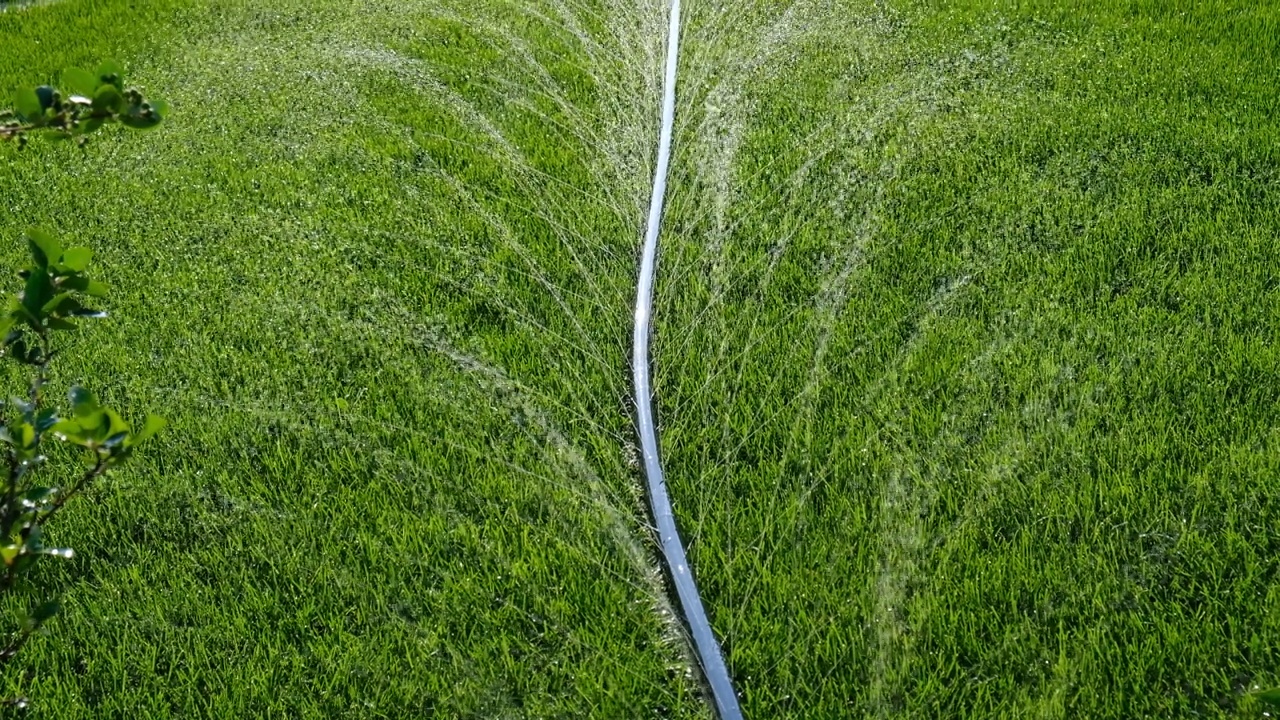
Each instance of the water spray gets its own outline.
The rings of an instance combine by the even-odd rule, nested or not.
[[[694,651],[721,720],[739,720],[742,716],[737,697],[718,642],[711,628],[678,532],[660,461],[651,397],[649,345],[657,245],[662,218],[674,122],[676,81],[680,32],[680,0],[673,0],[670,13],[659,147],[649,214],[637,284],[632,359],[638,430],[650,503],[664,560],[676,591],[678,604],[692,638]]]

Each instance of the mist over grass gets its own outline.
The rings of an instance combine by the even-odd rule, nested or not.
[[[657,410],[675,509],[748,717],[1250,717],[1247,689],[1278,682],[1276,570],[1277,370],[1275,351],[1277,13],[1239,3],[798,1],[687,5],[671,192],[660,255],[654,357]],[[51,568],[45,580],[67,594],[54,635],[27,647],[5,689],[33,697],[40,717],[708,717],[656,564],[634,461],[628,364],[635,262],[656,144],[665,8],[658,0],[158,2],[68,1],[0,16],[0,96],[114,56],[174,113],[154,134],[96,138],[85,154],[56,145],[3,153],[0,255],[17,262],[23,228],[36,223],[92,245],[113,288],[112,319],[83,333],[105,349],[61,368],[58,382],[91,381],[114,406],[162,411],[172,430],[58,528],[80,551],[73,573]]]
[[[72,2],[0,19],[3,86],[34,85],[101,56],[119,57],[148,90],[171,101],[174,122],[144,138],[103,137],[83,155],[54,145],[7,157],[0,171],[7,207],[0,231],[15,238],[32,222],[91,243],[114,290],[111,322],[93,331],[106,349],[64,369],[60,381],[89,377],[120,407],[156,407],[173,423],[156,450],[73,512],[60,531],[77,539],[76,581],[50,572],[49,585],[66,588],[68,609],[55,637],[33,645],[9,683],[51,717],[333,717],[706,715],[643,530],[644,514],[625,452],[630,430],[625,369],[630,287],[648,164],[660,6],[405,2],[167,3],[132,12],[126,4]],[[95,28],[127,24],[135,47]]]
[[[1276,474],[1275,239],[1277,235],[1275,12],[1226,3],[1189,10],[1169,3],[848,4],[797,2],[743,15],[704,7],[691,11],[684,124],[669,222],[655,364],[672,496],[690,530],[692,559],[751,717],[1249,717],[1245,690],[1275,681]]]

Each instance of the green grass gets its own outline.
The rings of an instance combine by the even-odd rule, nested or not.
[[[688,2],[673,182],[660,263],[655,360],[660,426],[676,510],[748,717],[1257,717],[1245,691],[1280,682],[1280,540],[1273,503],[1280,460],[1275,242],[1280,233],[1277,112],[1280,12],[1258,3],[755,1],[724,9]],[[502,2],[68,0],[0,15],[0,95],[115,56],[175,112],[159,131],[97,137],[85,155],[60,145],[0,150],[1,258],[18,263],[22,228],[34,223],[91,244],[114,291],[108,320],[76,337],[57,381],[85,380],[131,415],[160,411],[173,424],[160,441],[65,517],[53,539],[80,552],[40,581],[66,595],[64,615],[6,673],[5,690],[32,696],[37,717],[707,717],[657,572],[631,453],[627,363],[635,259],[651,173],[664,19],[662,2]]]
[[[718,71],[693,64],[687,74],[706,79],[686,103],[707,129],[682,135],[685,176],[674,199],[658,347],[659,394],[674,497],[694,538],[692,555],[751,717],[1243,717],[1241,690],[1276,682],[1280,665],[1276,475],[1280,465],[1275,248],[1280,232],[1276,107],[1278,11],[1241,4],[957,2],[844,14],[803,7],[789,19],[776,10],[747,30],[731,15],[707,19],[691,40],[723,38]],[[744,62],[773,36],[787,39],[758,70]]]
[[[7,153],[0,175],[7,210],[0,224],[9,263],[18,261],[20,229],[33,222],[90,243],[114,291],[110,321],[82,334],[57,380],[86,379],[126,412],[162,412],[173,424],[156,446],[67,516],[55,536],[80,550],[76,563],[46,578],[68,596],[53,635],[30,646],[6,686],[31,696],[43,717],[376,717],[705,715],[649,557],[622,443],[629,430],[623,357],[634,228],[629,215],[641,203],[645,161],[601,190],[581,132],[605,133],[607,108],[568,61],[549,70],[577,87],[564,109],[520,85],[531,74],[484,33],[418,2],[154,3],[141,15],[122,2],[70,2],[0,17],[0,85],[16,87],[45,81],[64,68],[119,56],[149,92],[172,102],[173,120],[152,134],[97,137],[84,158],[67,146]],[[540,58],[571,49],[549,23],[530,22],[520,31]],[[486,86],[461,80],[480,61],[491,63]],[[522,19],[514,7],[494,6],[492,26]],[[499,139],[477,129],[475,117],[491,118]],[[567,239],[595,242],[566,256]]]

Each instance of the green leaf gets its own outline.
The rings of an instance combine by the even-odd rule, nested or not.
[[[86,96],[92,97],[95,91],[100,84],[100,79],[88,70],[73,68],[65,71],[62,76],[62,83],[71,93]]]
[[[41,307],[41,311],[45,313],[50,313],[65,314],[75,310],[81,307],[80,303],[74,297],[75,293],[70,291],[65,291],[55,295]]]
[[[43,312],[43,308],[53,296],[53,285],[48,273],[42,269],[31,274],[24,289],[23,300],[23,305],[30,314],[36,318],[40,318]]]
[[[33,612],[31,616],[34,621],[38,623],[43,623],[55,616],[61,609],[59,600],[51,600],[42,604]]]
[[[25,548],[36,553],[43,548],[42,539],[42,533],[41,526],[37,524],[32,527],[28,533],[24,543]]]
[[[164,418],[154,415],[148,415],[141,430],[133,435],[130,441],[130,446],[136,446],[146,441],[155,435],[167,426],[167,422]]]
[[[69,419],[61,419],[48,429],[56,435],[68,435],[79,434],[81,427],[77,421]]]
[[[80,423],[74,420],[62,420],[53,426],[50,430],[58,440],[82,446],[86,446],[90,443],[90,439],[86,436],[83,428]]]
[[[53,87],[46,85],[38,86],[35,91],[41,105],[41,115],[44,111],[53,107],[54,103],[54,96],[56,91]]]
[[[37,431],[42,433],[47,431],[59,422],[56,409],[51,408],[47,408],[37,413],[36,425]]]
[[[51,316],[45,320],[46,327],[53,330],[62,330],[64,331],[76,329],[78,326],[73,322],[64,318]]]
[[[73,289],[94,297],[105,297],[108,291],[108,287],[103,283],[95,281],[83,276],[73,276],[62,281],[62,286]]]
[[[22,495],[22,499],[33,504],[38,504],[57,494],[57,489],[41,486],[35,487],[29,490]]]
[[[77,421],[70,419],[61,419],[48,429],[49,431],[59,435],[64,434],[77,434],[82,429]]]
[[[11,296],[7,312],[16,322],[38,323],[38,319],[24,306],[20,296]],[[10,343],[17,342],[17,338],[12,336],[13,330],[6,337],[5,342]],[[26,279],[30,279],[29,273]]]
[[[19,362],[26,362],[28,352],[28,348],[24,339],[19,338],[8,345],[5,351],[6,355]]]
[[[84,444],[93,444],[100,440],[105,434],[106,429],[105,424],[105,415],[100,411],[77,418],[77,421],[81,428],[80,438],[84,441]]]
[[[59,264],[64,268],[72,272],[82,272],[86,270],[93,256],[93,251],[87,247],[80,246],[67,249],[63,253]]]
[[[110,408],[102,408],[108,420],[107,432],[114,438],[117,435],[127,434],[131,427],[117,412]],[[122,438],[111,444],[117,444],[124,439]]]
[[[78,385],[73,385],[68,394],[74,416],[78,419],[97,415],[102,409],[96,396],[90,391]]]
[[[29,228],[26,233],[35,262],[40,267],[46,267],[51,263],[62,257],[63,252],[60,244],[53,235],[39,228]]]
[[[93,97],[93,108],[97,111],[118,112],[124,101],[123,96],[118,88],[113,85],[107,84],[103,84],[95,93]]]
[[[98,78],[100,83],[108,83],[113,85],[122,90],[124,87],[124,71],[122,66],[117,61],[109,60],[102,63],[97,70]]]
[[[43,115],[43,108],[39,98],[35,90],[29,88],[18,91],[15,97],[15,109],[22,118],[28,121],[34,121],[40,119]]]
[[[157,99],[148,99],[148,101],[151,105],[154,113],[162,119],[168,116],[169,110],[168,103],[163,100]]]
[[[1261,703],[1271,709],[1280,709],[1280,687],[1276,687],[1258,692],[1256,695]]]
[[[150,119],[138,116],[130,115],[119,117],[122,125],[132,129],[141,130],[148,130],[157,127],[161,122],[161,117],[158,115]]]
[[[78,126],[77,131],[80,134],[88,134],[94,132],[99,129],[104,125],[105,121],[100,118],[93,118],[82,123]]]

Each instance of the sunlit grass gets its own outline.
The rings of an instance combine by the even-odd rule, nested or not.
[[[655,365],[660,427],[676,511],[748,717],[1248,717],[1247,688],[1280,681],[1275,479],[1279,463],[1274,245],[1279,231],[1276,11],[1239,2],[801,2],[687,5],[675,165],[659,271]],[[66,614],[20,660],[5,687],[33,696],[41,717],[687,717],[707,715],[655,566],[633,466],[627,364],[634,265],[655,142],[664,3],[611,0],[218,3],[70,1],[0,16],[0,94],[115,56],[174,113],[154,134],[98,137],[83,156],[67,146],[1,151],[0,255],[16,262],[22,227],[35,223],[92,244],[113,286],[112,319],[90,331],[107,349],[63,368],[59,381],[86,380],[124,410],[162,412],[173,424],[161,442],[70,514],[55,540],[78,548],[78,560],[44,579],[66,593]]]
[[[1278,469],[1275,242],[1280,233],[1276,160],[1276,12],[1234,2],[1192,9],[1173,3],[929,3],[837,11],[826,4],[802,2],[748,16],[693,12],[690,66],[682,179],[672,200],[656,365],[669,478],[693,540],[693,561],[751,717],[1248,717],[1242,692],[1277,681],[1279,609],[1273,587],[1280,541],[1272,511]]]
[[[0,177],[7,209],[0,226],[16,259],[21,228],[33,222],[92,244],[115,291],[110,322],[93,331],[107,349],[63,370],[60,380],[85,379],[127,411],[160,411],[172,425],[151,453],[74,510],[57,534],[80,551],[75,564],[47,578],[68,597],[52,636],[30,646],[6,686],[28,695],[45,717],[217,717],[698,716],[705,715],[650,555],[624,446],[629,436],[624,366],[628,296],[650,140],[646,54],[660,39],[625,30],[616,36],[584,7],[383,2],[167,3],[139,16],[125,4],[71,2],[0,19],[0,85],[11,87],[54,79],[61,68],[118,56],[149,91],[172,102],[172,122],[148,135],[98,137],[84,156],[52,145],[6,156]],[[651,22],[656,6],[629,8],[613,22]],[[642,63],[633,70],[587,64],[581,46],[590,41],[598,63]],[[576,36],[555,19],[577,19]],[[608,137],[612,156],[595,152]]]

